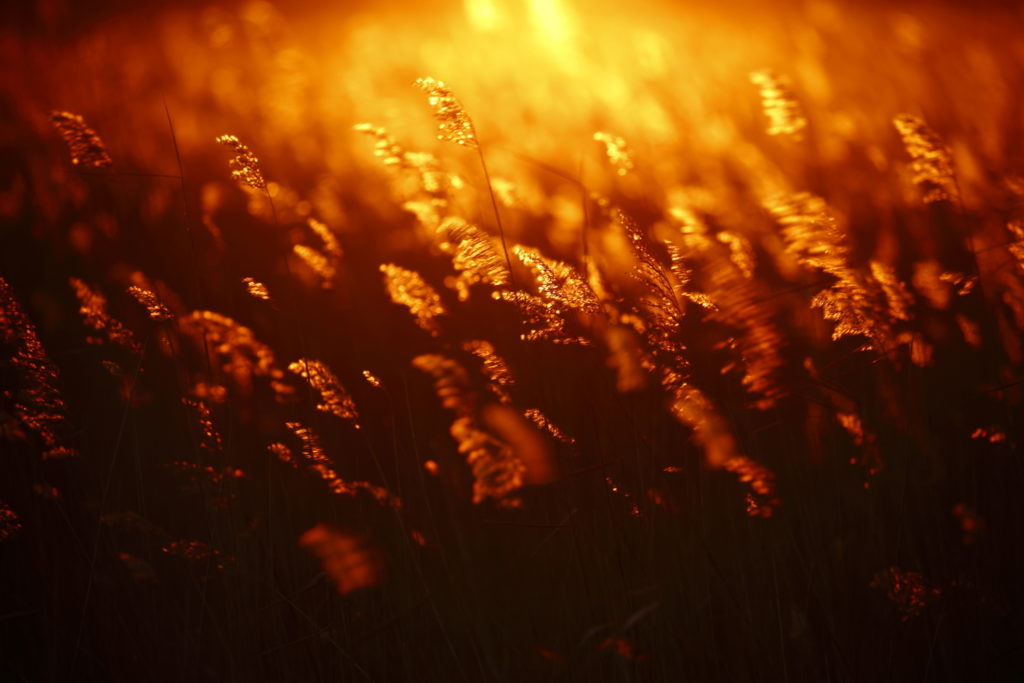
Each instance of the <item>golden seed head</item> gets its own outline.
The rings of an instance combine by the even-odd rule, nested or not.
[[[82,280],[72,277],[69,281],[73,288],[80,304],[79,311],[86,326],[94,333],[87,338],[88,343],[99,344],[107,342],[121,346],[134,353],[140,352],[141,348],[131,331],[107,312],[107,300],[100,292],[91,288]]]
[[[533,273],[537,281],[538,290],[542,297],[558,304],[561,308],[575,310],[587,313],[600,313],[600,302],[588,283],[576,270],[566,263],[545,257],[536,249],[515,244],[513,251],[516,255]]]
[[[312,388],[319,392],[321,397],[321,402],[316,405],[317,410],[351,421],[355,427],[359,428],[357,411],[353,400],[338,379],[324,363],[311,359],[301,359],[288,365],[288,370],[300,376],[308,382]]]
[[[271,299],[269,291],[265,284],[250,277],[246,277],[241,280],[246,285],[247,293],[255,298],[267,301]]]
[[[383,264],[379,267],[385,278],[385,285],[390,298],[395,303],[407,307],[421,328],[435,335],[440,332],[435,319],[445,312],[439,295],[417,272],[402,268],[394,264]]]
[[[952,161],[952,155],[939,136],[931,129],[921,117],[902,113],[894,118],[893,123],[900,135],[906,149],[912,160],[913,180],[923,191],[923,200],[928,203],[944,200],[956,200],[958,196]]]
[[[112,165],[112,161],[103,142],[99,137],[85,122],[81,116],[65,111],[55,111],[50,114],[51,122],[64,139],[67,144],[73,164],[93,168],[105,168]]]
[[[164,321],[172,319],[174,317],[170,310],[159,300],[155,293],[147,289],[136,286],[131,286],[126,290],[138,303],[146,308],[148,316],[155,321]]]
[[[462,105],[449,88],[441,81],[428,77],[416,79],[415,85],[427,94],[429,104],[434,110],[434,117],[438,125],[438,139],[475,149],[478,145],[472,121]]]
[[[792,91],[788,79],[769,69],[764,69],[750,73],[749,77],[752,83],[759,87],[764,113],[769,121],[768,135],[787,135],[798,137],[807,126],[807,122],[800,105]]]
[[[242,185],[261,190],[266,190],[266,184],[260,168],[258,160],[252,153],[249,148],[233,135],[221,135],[216,138],[216,142],[225,146],[234,151],[235,155],[229,163],[232,178]]]
[[[618,176],[624,176],[633,171],[635,167],[632,150],[628,146],[623,138],[606,132],[599,132],[593,133],[593,139],[603,144],[609,161],[615,169]]]

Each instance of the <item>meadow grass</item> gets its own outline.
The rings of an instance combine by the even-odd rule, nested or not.
[[[1024,311],[1024,171],[1018,161],[1024,58],[1020,12],[996,5],[879,7],[826,2],[726,7],[470,1],[459,6],[354,12],[253,3],[156,9],[63,23],[44,14],[0,35],[0,52],[16,65],[0,82],[6,120],[0,159],[0,679],[33,681],[680,681],[1016,680],[1022,672],[1020,462]]]

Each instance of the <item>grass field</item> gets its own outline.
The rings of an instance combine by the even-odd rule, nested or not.
[[[619,3],[536,0],[334,7],[254,1],[214,6],[32,3],[5,11],[0,48],[0,396],[0,681],[1014,681],[1024,677],[1022,453],[1024,346],[1024,13],[1011,5],[809,3]]]

